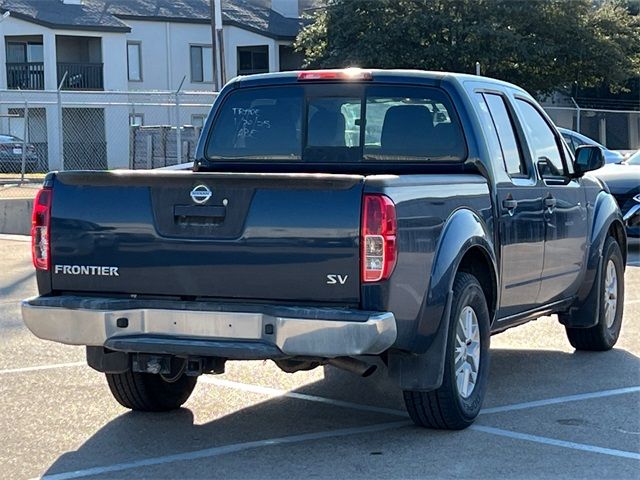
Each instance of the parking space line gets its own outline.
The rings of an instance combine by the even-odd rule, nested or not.
[[[221,386],[243,391],[266,395],[272,397],[283,397],[308,401],[327,404],[353,409],[390,415],[408,417],[408,414],[404,411],[381,407],[377,407],[318,396],[305,394],[267,387],[231,381],[217,378],[206,377],[201,379],[204,383]]]
[[[499,413],[526,409],[551,405],[579,401],[613,396],[632,393],[640,392],[640,386],[635,386],[623,388],[599,391],[573,395],[552,398],[535,401],[514,404],[502,406],[483,409],[481,413],[486,414]]]
[[[31,236],[27,235],[5,234],[0,234],[0,240],[16,241],[30,243],[31,241]]]
[[[625,301],[625,306],[627,305],[636,304],[640,304],[640,299],[637,299],[633,300]]]
[[[205,383],[276,397],[280,396],[290,398],[334,405],[353,409],[406,417],[408,415],[405,411],[366,405],[323,397],[267,387],[208,377],[204,377],[200,379]],[[624,388],[599,391],[545,399],[536,401],[526,402],[482,409],[480,414],[491,414],[539,407],[556,404],[593,399],[632,393],[640,392],[640,386],[633,386]]]
[[[214,457],[226,454],[264,447],[305,442],[308,441],[384,431],[411,425],[409,421],[398,421],[367,426],[303,434],[234,444],[177,454],[167,455],[128,462],[42,476],[41,480],[66,480],[83,477],[118,472],[131,469],[166,464],[175,462],[195,460]]]
[[[7,374],[20,373],[24,373],[34,371],[74,367],[86,366],[86,362],[75,362],[71,363],[66,363],[45,365],[29,367],[9,369],[0,370],[0,375]]]
[[[627,458],[636,460],[640,460],[640,453],[625,451],[566,441],[545,437],[506,430],[480,425],[473,425],[469,427],[472,430],[509,438],[553,446],[588,452],[608,455],[623,458]]]

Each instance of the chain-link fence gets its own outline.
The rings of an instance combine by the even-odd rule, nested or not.
[[[54,170],[101,169],[144,169],[168,166],[193,161],[199,134],[216,94],[206,92],[75,92],[0,90],[0,183]],[[612,149],[631,150],[640,148],[640,111],[595,110],[553,106],[545,108],[557,125],[579,131]]]
[[[12,178],[55,170],[86,170],[132,168],[154,168],[193,161],[199,134],[216,94],[203,92],[32,92],[15,91],[0,91],[0,173]]]

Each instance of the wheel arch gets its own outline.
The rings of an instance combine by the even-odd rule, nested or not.
[[[498,273],[492,233],[485,223],[476,212],[466,208],[461,208],[450,214],[437,245],[436,252],[429,279],[429,288],[425,296],[410,351],[391,351],[388,356],[390,376],[398,382],[403,390],[418,390],[427,391],[437,389],[442,383],[454,283],[457,272],[463,271],[477,275],[485,293],[490,311],[490,320],[493,321],[499,300]]]
[[[479,282],[485,295],[488,307],[489,307],[490,322],[491,326],[495,320],[498,303],[498,283],[496,270],[487,250],[477,244],[467,250],[461,259],[456,272],[466,272],[474,275]]]
[[[600,305],[599,288],[600,284],[604,246],[607,238],[611,235],[618,243],[622,252],[623,262],[623,269],[626,264],[627,254],[627,238],[621,213],[613,196],[607,192],[601,190],[594,203],[594,212],[592,225],[582,285],[577,294],[576,301],[567,311],[559,314],[560,323],[571,328],[590,328],[597,324]]]

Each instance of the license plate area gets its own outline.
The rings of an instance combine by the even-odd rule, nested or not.
[[[190,197],[190,193],[193,188],[193,184],[185,182],[184,186],[178,187],[151,187],[152,206],[157,230],[161,235],[169,237],[204,239],[235,239],[241,236],[249,210],[255,189],[250,187],[237,187],[225,185],[218,185],[214,182],[210,182],[207,186],[212,192],[211,198],[203,205],[196,205]]]
[[[106,338],[117,336],[146,335],[170,336],[194,338],[209,338],[243,340],[260,340],[262,336],[263,315],[258,313],[242,313],[164,310],[142,309],[117,312],[111,312],[105,313]]]

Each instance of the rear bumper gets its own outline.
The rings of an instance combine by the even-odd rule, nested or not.
[[[345,356],[382,353],[394,344],[397,335],[396,324],[393,314],[388,312],[368,312],[321,308],[270,307],[231,305],[214,305],[212,310],[201,302],[191,305],[184,302],[154,302],[154,308],[147,302],[99,298],[70,297],[36,297],[22,301],[22,316],[27,327],[39,338],[74,345],[101,346],[120,351],[161,352],[183,355],[207,355],[241,359],[298,356],[330,358]]]

